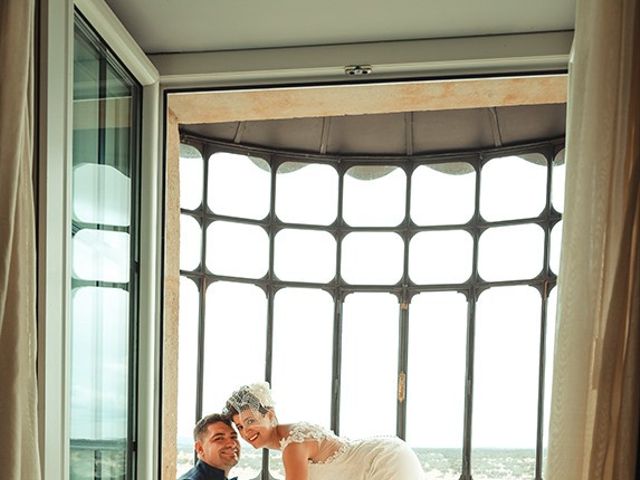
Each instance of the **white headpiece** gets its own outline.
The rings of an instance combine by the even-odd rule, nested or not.
[[[248,408],[264,413],[265,410],[273,408],[274,402],[271,396],[269,383],[264,382],[241,386],[237,391],[233,392],[227,401],[224,411],[228,413],[233,410],[239,412]]]

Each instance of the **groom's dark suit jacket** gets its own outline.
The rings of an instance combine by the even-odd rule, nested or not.
[[[229,479],[226,478],[224,471],[215,467],[209,465],[201,460],[198,460],[195,466],[178,479],[181,480],[237,480],[236,477]]]

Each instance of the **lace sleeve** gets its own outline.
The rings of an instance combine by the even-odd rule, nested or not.
[[[336,436],[333,433],[317,425],[306,423],[298,423],[293,425],[288,435],[284,438],[280,440],[280,449],[283,450],[292,443],[301,443],[310,440],[318,441],[319,442]]]

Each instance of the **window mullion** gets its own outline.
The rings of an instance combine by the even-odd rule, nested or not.
[[[408,365],[409,313],[409,304],[408,295],[404,288],[399,305],[399,336],[398,359],[397,405],[397,416],[396,433],[399,438],[406,439],[407,403]]]
[[[331,429],[337,434],[339,434],[340,410],[340,376],[342,361],[342,327],[343,313],[344,297],[337,288],[334,297],[335,306],[334,311],[334,324],[333,347],[332,396],[331,394]]]
[[[544,224],[545,240],[543,258],[543,284],[539,289],[541,296],[540,340],[539,361],[538,392],[537,424],[536,428],[535,479],[542,480],[543,445],[543,435],[545,419],[544,414],[545,381],[547,326],[547,316],[549,292],[552,286],[550,280],[551,275],[550,260],[551,230],[553,226],[551,200],[553,165],[554,152],[550,147],[546,152],[547,166],[546,204],[544,214],[545,220]]]
[[[480,293],[473,286],[467,294],[468,306],[467,337],[467,359],[465,381],[464,433],[463,434],[462,465],[462,472],[460,480],[471,480],[471,455],[472,445],[471,441],[473,410],[473,380],[475,337],[475,321],[477,297]]]
[[[539,290],[541,294],[541,311],[540,334],[538,393],[537,424],[537,433],[535,459],[535,480],[542,480],[542,474],[543,446],[544,412],[545,378],[546,352],[547,311],[549,292],[550,289],[549,284],[546,280],[543,286]]]
[[[267,324],[265,356],[265,380],[272,385],[273,347],[274,325],[274,298],[276,291],[273,284],[275,279],[274,270],[274,259],[276,227],[275,203],[277,194],[276,189],[276,177],[278,165],[271,158],[269,163],[271,167],[270,177],[271,187],[270,205],[267,226],[267,232],[269,239],[269,255],[267,275],[267,286],[266,290],[267,298]],[[261,476],[262,480],[270,480],[269,467],[269,454],[267,449],[263,449]]]
[[[336,235],[336,268],[334,297],[335,307],[334,314],[333,357],[331,415],[331,429],[337,434],[339,434],[340,421],[340,402],[341,398],[340,383],[342,363],[342,339],[343,309],[345,294],[344,284],[341,275],[342,247],[342,240],[345,234],[345,225],[343,219],[343,206],[344,176],[346,169],[341,165],[337,164],[338,176],[338,198],[336,224],[335,237]]]
[[[267,276],[267,287],[266,291],[268,299],[267,317],[267,335],[266,339],[267,343],[266,349],[265,368],[265,381],[271,383],[272,379],[273,339],[273,307],[275,291],[273,287],[275,277],[274,268],[275,237],[277,228],[276,221],[275,208],[276,194],[276,182],[277,164],[270,160],[271,170],[270,174],[271,188],[270,205],[267,226],[267,232],[269,239],[269,254]]]
[[[208,208],[208,181],[209,163],[208,159],[210,152],[208,148],[202,148],[203,158],[203,198],[199,210],[200,215],[201,237],[201,257],[199,270],[203,275],[197,280],[199,298],[198,337],[196,394],[195,423],[202,417],[203,392],[204,372],[204,350],[206,307],[206,290],[209,282],[207,277],[206,258],[207,254],[206,245],[206,234],[205,213]]]
[[[472,269],[470,287],[465,293],[467,297],[468,307],[467,332],[467,353],[465,381],[465,397],[462,460],[462,472],[460,480],[468,480],[472,479],[471,469],[473,402],[474,365],[475,347],[475,336],[476,306],[480,291],[478,287],[480,280],[478,272],[479,240],[481,234],[480,195],[483,159],[481,155],[476,165],[475,208],[470,231],[473,238]]]
[[[397,408],[397,419],[396,430],[398,437],[406,439],[407,405],[407,399],[406,395],[409,378],[408,379],[409,313],[410,295],[409,288],[409,246],[412,228],[410,216],[413,163],[404,169],[406,176],[405,205],[405,215],[401,230],[397,233],[401,235],[404,245],[403,260],[402,291],[399,300],[399,330],[398,363]],[[406,143],[410,145],[412,140]]]

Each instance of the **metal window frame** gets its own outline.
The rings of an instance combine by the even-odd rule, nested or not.
[[[158,136],[162,130],[160,111],[161,99],[158,71],[103,0],[36,0],[35,117],[35,143],[38,229],[37,236],[38,263],[37,282],[38,362],[38,416],[41,475],[54,480],[69,478],[69,416],[70,390],[69,316],[71,280],[70,269],[70,245],[73,226],[70,216],[71,200],[70,196],[73,110],[74,13],[80,11],[91,26],[142,86],[141,163],[141,214],[139,230],[142,247],[140,253],[140,330],[138,346],[138,409],[136,470],[139,478],[157,477],[160,471],[159,430],[160,400],[156,391],[161,380],[159,351],[161,326],[160,312],[162,255],[158,255],[162,242],[161,222],[162,218],[162,177],[158,157],[161,147]]]
[[[394,294],[399,301],[398,390],[396,432],[400,438],[405,438],[407,416],[405,391],[410,378],[408,368],[409,314],[412,297],[418,293],[451,291],[464,294],[467,300],[467,327],[464,423],[460,480],[472,480],[471,457],[472,453],[471,436],[473,413],[473,398],[476,304],[481,293],[492,287],[515,286],[531,286],[541,294],[540,335],[537,410],[535,464],[535,480],[542,480],[542,470],[546,340],[548,295],[557,282],[557,276],[549,267],[550,231],[561,219],[561,213],[554,209],[551,202],[551,188],[555,155],[564,148],[564,138],[556,138],[514,146],[468,151],[400,156],[348,156],[303,153],[226,143],[189,133],[181,135],[181,142],[196,148],[203,157],[203,201],[195,210],[181,209],[181,213],[195,219],[201,227],[202,238],[200,265],[195,271],[180,270],[180,275],[194,281],[199,291],[200,302],[199,317],[196,421],[201,417],[204,361],[205,291],[213,282],[223,280],[256,285],[264,290],[268,300],[265,380],[270,382],[273,345],[273,300],[277,290],[288,287],[322,288],[334,298],[334,315],[331,416],[331,427],[338,434],[340,419],[342,309],[345,297],[354,292],[384,292]],[[521,155],[536,152],[544,156],[547,170],[545,207],[538,217],[493,221],[484,220],[479,211],[482,168],[492,159],[512,155]],[[268,162],[271,167],[270,211],[264,219],[254,220],[215,214],[207,206],[209,157],[216,152],[226,152],[260,157]],[[467,223],[418,227],[410,218],[412,172],[420,165],[454,162],[468,162],[476,171],[474,213]],[[278,166],[287,161],[333,165],[339,174],[337,219],[329,226],[298,224],[280,221],[275,214],[275,189]],[[404,220],[396,227],[351,227],[343,219],[343,180],[347,170],[354,165],[382,165],[396,166],[404,170],[407,176]],[[486,281],[478,274],[478,245],[481,234],[488,228],[537,223],[544,232],[543,268],[539,274],[529,279],[499,281]],[[262,226],[270,236],[268,273],[259,280],[213,274],[206,267],[206,227],[217,220]],[[411,281],[408,273],[409,241],[417,232],[451,230],[466,230],[473,238],[472,272],[467,282],[452,284],[422,285]],[[375,232],[394,232],[401,236],[404,244],[403,273],[401,280],[393,285],[350,285],[340,278],[341,240],[349,233],[358,231]],[[297,228],[330,232],[336,239],[336,275],[332,281],[324,283],[281,281],[273,275],[274,252],[274,236],[281,228]],[[267,451],[263,455],[262,479],[269,480]]]

